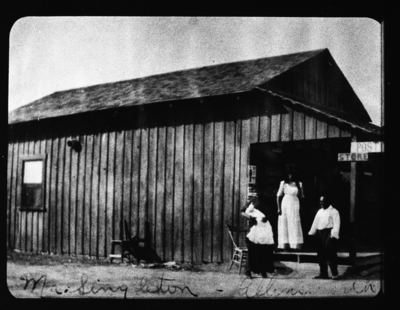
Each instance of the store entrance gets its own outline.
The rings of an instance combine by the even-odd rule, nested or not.
[[[268,206],[268,216],[271,220],[275,241],[277,245],[277,223],[278,219],[276,197],[280,182],[284,180],[286,168],[294,165],[298,173],[299,179],[303,184],[305,199],[301,200],[300,214],[304,239],[303,251],[315,251],[312,237],[308,233],[315,215],[319,208],[319,197],[327,189],[335,200],[335,206],[341,214],[341,236],[339,244],[340,250],[347,251],[346,236],[348,234],[349,216],[350,188],[349,178],[350,172],[350,162],[338,162],[338,153],[350,152],[350,139],[339,139],[313,140],[297,142],[262,143],[252,144],[250,148],[250,165],[255,167],[256,175],[255,180],[256,186],[264,192]]]

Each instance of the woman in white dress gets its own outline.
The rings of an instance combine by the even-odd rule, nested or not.
[[[277,193],[278,215],[278,249],[301,249],[303,242],[303,235],[300,217],[300,204],[299,197],[304,198],[302,183],[298,181],[295,171],[288,171],[286,179],[280,183],[279,189]],[[281,204],[280,201],[280,196],[284,195]]]
[[[245,210],[245,215],[256,220],[256,224],[251,227],[249,233],[246,235],[248,248],[248,270],[246,271],[246,275],[251,278],[251,272],[261,274],[262,278],[267,278],[267,272],[274,273],[273,250],[274,240],[271,226],[264,213],[257,208],[263,209],[258,197],[252,201]]]

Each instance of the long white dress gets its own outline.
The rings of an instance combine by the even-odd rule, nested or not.
[[[301,224],[299,208],[300,209],[299,197],[298,199],[299,190],[295,184],[295,183],[288,184],[283,181],[281,181],[277,196],[281,196],[284,194],[281,205],[281,210],[282,214],[278,218],[278,248],[284,248],[301,249],[303,242],[303,234]],[[302,184],[303,183],[299,182],[300,190],[302,196]]]
[[[266,244],[270,245],[274,244],[273,234],[271,225],[270,225],[269,221],[263,222],[262,223],[262,219],[266,216],[262,212],[255,208],[252,202],[246,210],[245,213],[256,219],[258,225],[253,225],[246,237],[252,242],[256,244]]]

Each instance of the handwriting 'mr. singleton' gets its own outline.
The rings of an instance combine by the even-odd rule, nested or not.
[[[163,274],[158,278],[149,278],[143,277],[133,282],[133,286],[130,287],[124,284],[117,286],[115,286],[100,284],[100,280],[91,284],[89,283],[89,278],[86,274],[82,274],[80,281],[80,286],[77,288],[72,288],[69,286],[64,289],[59,289],[58,284],[48,285],[47,282],[47,277],[43,275],[39,277],[29,277],[25,275],[20,278],[24,283],[23,289],[27,290],[30,284],[32,284],[30,292],[34,292],[40,289],[40,296],[43,297],[43,291],[47,290],[51,293],[55,292],[57,295],[72,294],[76,293],[82,296],[91,294],[96,295],[101,292],[106,294],[106,292],[113,293],[123,292],[123,297],[126,299],[130,288],[138,294],[142,293],[159,294],[168,294],[173,295],[180,292],[182,294],[186,292],[197,298],[198,294],[193,293],[188,286],[181,286],[176,284],[172,284],[173,279],[166,279]]]

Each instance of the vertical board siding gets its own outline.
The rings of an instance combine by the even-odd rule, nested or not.
[[[64,174],[63,183],[59,184],[63,192],[63,205],[62,228],[62,254],[69,253],[70,231],[70,227],[71,219],[70,215],[71,201],[71,176],[72,148],[67,146],[67,141],[71,139],[71,138],[68,134],[67,130],[65,130],[65,137],[63,141],[65,151],[64,170]]]
[[[43,214],[43,242],[42,240],[43,248],[42,252],[46,253],[50,253],[50,242],[49,238],[51,234],[50,231],[50,214],[51,184],[54,178],[52,175],[52,162],[53,158],[52,153],[52,141],[51,134],[47,134],[44,136],[45,142],[45,148],[44,152],[46,155],[46,160],[45,187],[45,211]]]
[[[174,256],[174,260],[179,261],[179,262],[183,261],[183,202],[184,194],[183,196],[184,178],[184,114],[181,108],[177,110],[176,116],[175,137],[175,160],[174,167],[175,165],[174,182],[174,205],[173,232],[174,246],[173,250]]]
[[[83,218],[83,250],[83,255],[87,256],[91,256],[91,230],[91,218],[93,205],[92,204],[93,172],[95,163],[93,155],[94,138],[93,134],[88,133],[85,138],[83,148],[84,146],[85,158],[85,172],[84,185],[85,191],[83,209],[84,207]]]
[[[294,110],[293,111],[293,140],[304,140],[305,138],[305,130],[304,113]]]
[[[105,178],[102,182],[106,182],[106,196],[104,226],[99,227],[101,228],[104,227],[104,256],[108,255],[111,249],[111,240],[115,238],[113,238],[114,232],[113,233],[114,220],[113,216],[114,212],[115,188],[115,157],[116,137],[116,133],[113,127],[113,131],[109,132],[108,139],[108,144],[104,145],[101,150],[107,149],[108,152],[106,168],[106,174]]]
[[[85,136],[82,132],[76,137],[81,144],[82,148],[81,152],[76,154],[77,158],[77,164],[76,171],[77,175],[76,190],[76,227],[75,231],[76,235],[75,239],[76,241],[76,245],[75,250],[77,255],[84,255],[84,231],[85,225],[84,221],[86,217],[85,214],[85,193],[86,189],[85,184],[85,180],[87,172],[86,169],[86,164],[85,160],[86,156],[86,143]]]
[[[157,214],[156,205],[156,193],[157,171],[157,126],[156,111],[152,110],[148,112],[149,114],[149,139],[148,162],[148,217],[150,228],[151,247],[154,248],[155,242],[156,233],[155,229],[156,225],[156,218]]]
[[[220,228],[222,236],[222,243],[223,255],[222,260],[224,261],[230,258],[231,254],[232,244],[226,228],[225,223],[233,225],[234,207],[233,201],[234,197],[234,181],[235,149],[235,109],[232,108],[232,101],[226,109],[226,114],[224,142],[224,166],[223,189],[224,196],[223,197],[223,216]]]
[[[50,194],[49,217],[49,241],[50,253],[55,254],[57,253],[57,236],[58,232],[57,219],[57,203],[58,199],[57,190],[57,186],[59,171],[58,166],[60,161],[59,152],[59,144],[58,133],[54,130],[51,135],[52,141],[52,146],[51,157],[52,155],[51,164],[51,173]]]
[[[242,134],[241,128],[242,124],[240,105],[238,99],[234,104],[233,112],[236,112],[235,119],[235,147],[234,151],[235,155],[234,166],[234,181],[233,206],[235,214],[234,225],[239,226],[241,222],[240,210],[243,202],[240,199],[240,190],[241,168],[241,148],[240,150]]]
[[[259,131],[260,129],[259,135],[260,139],[259,137],[261,143],[270,141],[271,129],[271,117],[269,114],[269,105],[270,97],[266,97],[262,102],[260,106],[260,118]]]
[[[11,202],[10,200],[11,208],[11,218],[10,222],[11,248],[20,249],[17,245],[17,240],[18,232],[17,234],[18,224],[18,206],[16,197],[17,191],[18,167],[18,163],[19,153],[18,154],[19,146],[19,142],[17,138],[17,134],[13,132],[13,141],[12,148],[13,146],[12,154],[13,158],[12,167],[12,171],[11,190],[12,188],[11,197]]]
[[[316,119],[307,115],[306,114],[305,121],[305,139],[307,140],[316,139]]]
[[[147,126],[148,122],[146,114],[143,111],[141,119],[141,123],[140,158],[140,169],[139,192],[139,211],[138,216],[139,238],[145,238],[145,222],[148,218],[148,163],[148,153],[149,147],[148,143],[149,135],[149,129]]]
[[[116,134],[116,143],[115,166],[115,172],[114,213],[114,218],[112,219],[114,227],[114,232],[112,236],[112,240],[124,240],[124,219],[127,219],[126,214],[130,215],[129,214],[129,204],[127,204],[127,210],[124,210],[124,203],[123,199],[124,193],[124,170],[126,169],[124,159],[125,135],[125,131],[118,130]],[[109,240],[108,243],[111,248],[111,240]]]
[[[203,199],[204,203],[204,211],[203,224],[204,230],[203,240],[204,244],[203,249],[203,260],[207,262],[212,262],[212,243],[213,233],[212,229],[213,221],[212,215],[213,213],[213,200],[214,188],[213,179],[214,163],[213,159],[214,155],[214,143],[213,139],[214,135],[214,125],[213,121],[214,115],[213,107],[208,103],[205,107],[204,116],[205,120],[204,129],[204,195]]]
[[[12,185],[13,175],[13,163],[14,159],[13,155],[13,151],[15,147],[15,142],[12,137],[12,133],[9,132],[8,154],[7,157],[7,248],[14,249],[14,240],[13,242],[14,235],[13,231],[14,226],[13,215],[13,209],[12,196],[13,189]]]
[[[194,179],[193,166],[193,151],[194,153],[193,147],[194,141],[193,134],[194,136],[193,127],[194,129],[193,120],[193,110],[186,107],[184,115],[185,115],[184,128],[184,194],[184,199],[183,218],[182,216],[183,224],[183,261],[192,261],[193,245],[193,183]]]
[[[99,208],[100,203],[99,198],[99,187],[100,173],[101,165],[100,167],[101,147],[101,133],[96,133],[93,137],[93,150],[92,185],[91,209],[90,232],[90,255],[94,257],[98,257],[98,245],[99,247],[98,236]]]
[[[293,138],[293,110],[289,107],[285,105],[285,109],[287,110],[287,113],[282,114],[281,119],[281,136],[280,140],[285,142],[287,141],[291,141]]]
[[[249,163],[250,141],[250,130],[249,109],[248,102],[246,101],[241,104],[242,111],[241,141],[240,149],[241,153],[240,158],[241,158],[240,163],[240,206],[244,205],[247,200],[247,194],[248,180],[247,171]],[[245,238],[244,234],[240,234],[239,242],[244,245]]]
[[[110,124],[85,125],[80,129],[49,130],[44,127],[13,133],[8,149],[7,186],[7,246],[27,251],[105,257],[110,253],[111,239],[125,239],[124,220],[133,234],[145,238],[145,221],[150,220],[151,245],[159,257],[166,261],[222,262],[231,259],[232,245],[224,223],[245,226],[246,222],[240,215],[240,209],[247,200],[247,169],[249,162],[249,148],[251,143],[333,138],[349,136],[350,132],[326,121],[307,115],[297,108],[285,107],[288,113],[267,112],[273,99],[269,97],[255,104],[244,95],[217,104],[209,101],[185,107],[173,102],[160,111],[141,107],[122,123],[115,122]],[[46,154],[44,192],[45,212],[33,212],[19,211],[20,202],[22,169],[19,157],[24,154]],[[66,145],[72,137],[82,142],[82,151],[78,153]],[[243,234],[236,240],[243,245],[245,240]]]
[[[280,141],[281,135],[280,136],[281,126],[281,114],[272,114],[271,119],[271,134],[270,141],[273,142]]]
[[[326,127],[328,127],[326,122],[319,120],[317,120],[317,139],[323,139],[327,138],[328,128]]]
[[[132,150],[133,144],[133,131],[134,130],[130,129],[125,131],[124,144],[124,148],[123,159],[124,167],[122,171],[123,175],[122,177],[123,181],[122,196],[122,200],[123,208],[121,220],[122,220],[122,230],[121,234],[123,239],[125,238],[125,221],[129,226],[126,228],[130,231],[131,227],[130,223],[131,219],[132,202],[131,200],[132,190],[132,160],[133,148]]]
[[[174,237],[173,233],[174,223],[174,176],[175,164],[174,166],[175,158],[175,114],[171,106],[167,115],[167,119],[166,148],[166,173],[165,184],[166,188],[165,192],[165,260],[173,260]]]
[[[224,132],[225,128],[224,117],[224,112],[220,107],[215,114],[216,118],[214,125],[214,169],[213,173],[214,179],[214,189],[213,212],[213,262],[222,262],[222,234],[221,227],[223,216],[223,211],[222,207],[223,203],[223,191],[224,169]]]
[[[100,158],[99,185],[99,190],[98,213],[98,257],[105,257],[105,249],[106,245],[105,242],[106,236],[107,196],[108,193],[107,182],[109,179],[109,173],[113,173],[113,171],[108,172],[108,155],[109,147],[108,149],[109,138],[109,134],[107,130],[101,134]]]
[[[340,137],[340,130],[337,126],[333,125],[329,125],[328,128],[328,137],[331,138],[336,138]]]
[[[70,211],[69,218],[70,216],[69,227],[69,253],[76,255],[76,249],[78,241],[76,238],[76,233],[78,229],[77,215],[79,212],[77,204],[78,177],[79,175],[78,169],[79,167],[78,161],[81,154],[70,148],[71,160],[70,183],[71,181],[70,190]],[[76,130],[73,130],[71,138],[79,140],[79,136],[77,136]]]
[[[155,218],[155,227],[154,231],[155,237],[155,244],[154,248],[156,252],[161,259],[166,260],[165,249],[165,216],[166,212],[165,207],[166,183],[165,184],[166,176],[166,149],[167,151],[166,144],[167,127],[164,121],[158,129],[157,154],[157,168],[156,191],[156,198],[157,196],[155,207],[156,205]]]
[[[204,185],[203,178],[204,180],[204,123],[203,104],[199,107],[197,106],[194,111],[194,181],[193,219],[194,217],[193,226],[193,261],[198,262],[203,261],[203,229],[204,195],[203,187]]]
[[[138,222],[139,206],[139,194],[140,162],[141,142],[140,131],[141,131],[140,127],[136,127],[133,133],[133,140],[132,163],[132,180],[131,203],[131,213],[130,226],[132,231],[135,236],[139,234]]]

